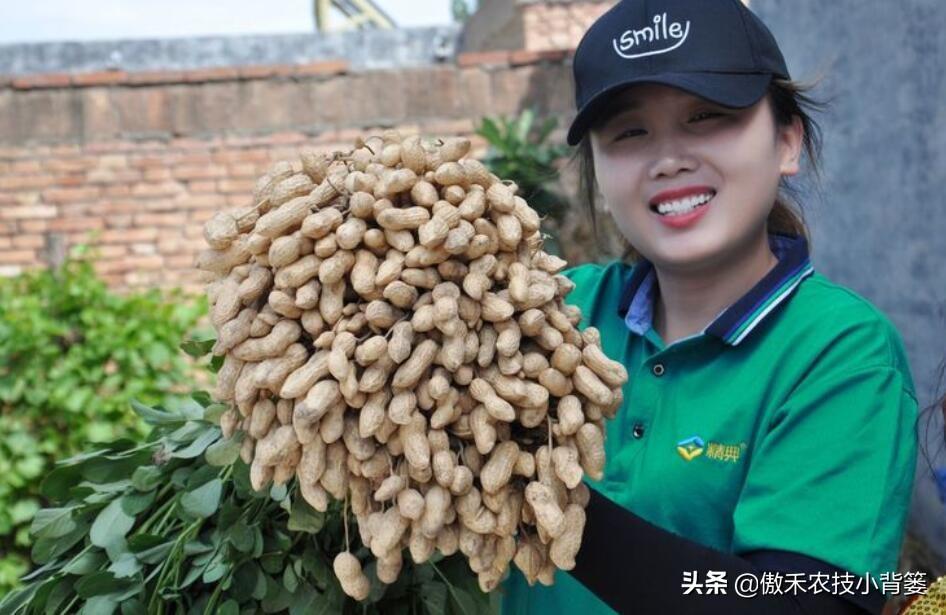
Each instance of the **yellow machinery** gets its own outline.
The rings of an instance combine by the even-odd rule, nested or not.
[[[396,27],[393,20],[371,0],[313,0],[316,25],[318,32],[325,32],[365,28],[375,28],[390,29]],[[337,22],[333,21],[331,14],[333,9],[344,18]]]

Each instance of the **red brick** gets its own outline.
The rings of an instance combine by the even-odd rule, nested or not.
[[[36,188],[44,188],[54,185],[53,178],[47,175],[26,175],[18,176],[10,175],[8,176],[0,176],[0,190],[20,190]]]
[[[157,249],[154,243],[139,243],[135,244],[131,244],[131,253],[137,255],[153,255],[157,253]]]
[[[44,220],[29,219],[31,220],[21,220],[19,223],[19,227],[22,232],[33,233],[47,232],[50,221]]]
[[[194,210],[190,212],[189,217],[190,222],[193,223],[201,224],[205,222],[214,216],[216,212],[214,210],[206,209],[199,210]]]
[[[35,251],[36,250],[14,250],[12,251],[0,251],[0,263],[5,264],[28,264],[37,263],[39,260]]]
[[[106,226],[111,229],[127,229],[132,227],[133,216],[129,214],[120,214],[118,215],[110,215],[105,220]]]
[[[295,66],[293,70],[294,75],[301,76],[336,75],[346,73],[349,67],[349,63],[345,60],[330,60],[318,62],[303,64]]]
[[[200,69],[184,71],[184,81],[190,83],[237,80],[239,76],[238,69],[231,67],[219,67],[215,68]]]
[[[12,243],[13,247],[21,249],[37,249],[45,247],[45,237],[42,235],[17,235],[12,238]]]
[[[184,80],[184,71],[143,71],[129,73],[127,77],[127,83],[130,85],[150,85],[174,83],[182,83]]]
[[[153,240],[157,238],[158,234],[158,230],[154,228],[138,228],[136,229],[124,229],[106,230],[102,233],[101,238],[102,243],[122,243],[126,244]]]
[[[58,208],[52,205],[38,205],[30,205],[15,207],[5,207],[0,210],[0,217],[10,219],[33,218],[54,218],[58,213]]]
[[[43,161],[43,166],[47,171],[55,174],[60,173],[80,173],[88,170],[94,167],[95,163],[93,159],[85,158],[73,158],[69,159],[58,158]]]
[[[188,269],[194,267],[195,255],[190,254],[188,255],[174,255],[166,256],[164,260],[166,267],[173,269]]]
[[[53,188],[42,191],[42,200],[52,203],[68,203],[88,201],[96,199],[101,195],[101,191],[99,187],[89,186],[88,187],[72,188]]]
[[[13,248],[13,243],[12,238],[5,236],[0,236],[0,250],[9,250]]]
[[[16,227],[14,222],[6,222],[0,221],[0,235],[8,235],[13,233]]]
[[[212,179],[226,177],[226,167],[214,165],[187,165],[175,167],[172,172],[173,177],[177,179]]]
[[[216,193],[216,182],[212,181],[189,181],[188,185],[190,192],[195,194],[206,193]]]
[[[128,73],[120,70],[110,70],[108,71],[99,71],[84,73],[80,73],[73,75],[72,82],[75,85],[80,87],[105,86],[123,84],[127,81]]]
[[[252,65],[250,66],[242,66],[237,69],[240,79],[266,79],[274,77],[282,77],[291,75],[295,66],[289,65]]]
[[[214,153],[213,158],[213,162],[224,163],[240,163],[245,162],[264,163],[268,163],[271,158],[270,152],[265,149],[233,149],[231,150],[225,150]]]
[[[263,174],[262,172],[258,172],[256,164],[251,163],[244,163],[240,164],[232,164],[227,166],[229,176],[233,178],[254,178],[254,179]]]
[[[120,153],[109,153],[99,157],[97,163],[100,168],[117,169],[124,169],[128,167],[128,156]]]
[[[135,256],[132,256],[125,259],[131,266],[133,270],[155,270],[160,269],[163,265],[163,257],[159,255],[139,255]]]
[[[134,216],[134,225],[138,227],[149,227],[153,226],[166,227],[181,227],[187,223],[187,215],[182,212],[178,213],[166,213],[162,214],[150,213],[139,213]]]
[[[71,84],[71,75],[67,73],[48,73],[46,74],[28,75],[14,78],[12,82],[12,88],[21,90],[51,88],[68,88]]]
[[[136,170],[128,169],[97,168],[89,171],[84,180],[89,183],[110,184],[126,182],[136,182],[141,180],[142,176],[140,172]]]
[[[150,182],[168,180],[172,179],[171,171],[166,167],[153,167],[145,169],[143,179]]]
[[[178,204],[178,199],[183,198],[183,193],[175,198],[169,198],[142,200],[138,203],[139,207],[139,211],[159,212],[166,211],[177,211],[180,207]]]
[[[226,199],[221,195],[213,193],[207,194],[196,194],[179,197],[176,201],[176,206],[185,209],[220,208],[226,206]]]
[[[564,59],[568,53],[566,49],[558,49],[554,50],[541,50],[537,51],[523,50],[514,51],[510,53],[509,62],[511,66],[518,66],[546,61],[558,62]]]
[[[218,182],[218,191],[223,194],[231,194],[252,195],[255,185],[255,181],[251,180],[229,179],[225,179]]]
[[[103,189],[103,197],[125,197],[131,195],[131,187],[127,185],[106,185]]]
[[[147,198],[168,197],[180,194],[183,190],[179,183],[172,182],[164,182],[160,183],[146,183],[138,184],[132,187],[132,195],[136,197]]]
[[[53,232],[85,231],[90,230],[95,230],[104,228],[104,222],[103,218],[86,217],[81,218],[57,218],[49,221],[48,229]]]
[[[457,55],[457,65],[462,68],[480,65],[505,65],[509,63],[510,55],[510,51],[504,51],[499,50],[495,51],[468,52]]]
[[[96,249],[103,259],[121,257],[127,255],[129,251],[127,246],[123,245],[111,244],[113,245],[97,245]]]
[[[144,207],[142,203],[131,199],[115,199],[113,200],[105,200],[99,203],[97,208],[103,215],[110,216],[116,214],[120,214],[135,213],[141,211]]]
[[[69,174],[67,175],[62,175],[54,177],[54,184],[58,187],[80,187],[88,182],[83,174]]]
[[[9,172],[20,174],[38,174],[42,172],[42,165],[39,161],[33,160],[14,161],[10,166]]]

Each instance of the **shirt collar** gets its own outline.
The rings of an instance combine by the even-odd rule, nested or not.
[[[777,306],[788,298],[803,279],[811,275],[814,271],[810,261],[807,240],[802,236],[793,236],[769,233],[770,247],[780,261],[771,271],[741,298],[720,313],[702,332],[718,338],[729,345],[736,346],[750,334]],[[631,276],[625,284],[617,314],[623,318],[630,331],[642,336],[651,328],[653,320],[653,303],[656,284],[656,275],[652,262],[642,258],[633,268]]]

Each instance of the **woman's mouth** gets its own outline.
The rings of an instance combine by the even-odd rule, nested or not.
[[[694,224],[708,211],[709,205],[716,196],[715,192],[711,191],[706,193],[660,203],[651,206],[651,210],[656,214],[661,223],[673,229],[685,228]]]
[[[681,199],[667,201],[657,204],[651,205],[651,210],[663,217],[673,217],[685,215],[690,213],[701,207],[705,207],[715,196],[715,192],[711,191],[700,195],[695,195]]]

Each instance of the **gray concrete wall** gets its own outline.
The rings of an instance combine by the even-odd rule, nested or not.
[[[342,33],[229,36],[151,40],[130,40],[17,44],[0,46],[0,75],[15,75],[66,72],[87,72],[116,69],[132,72],[158,70],[183,70],[237,66],[305,63],[333,59],[347,59],[354,70],[418,66],[453,60],[460,32],[460,25],[448,25],[435,27],[382,30],[362,30]]]
[[[946,205],[942,187],[946,184],[946,84],[940,73],[946,64],[946,1],[929,0],[752,0],[751,8],[770,27],[781,46],[794,79],[809,79],[824,70],[826,78],[816,94],[835,98],[832,109],[820,117],[825,137],[823,198],[806,198],[806,213],[813,228],[813,261],[817,270],[868,298],[889,316],[903,335],[922,406],[932,404],[937,391],[946,393],[946,382],[940,380],[939,368],[946,355]],[[921,454],[913,503],[912,526],[928,539],[946,561],[946,508],[939,500],[926,463]],[[943,449],[941,420],[930,426],[927,443],[932,452]],[[946,465],[946,454],[940,452],[936,465]]]

